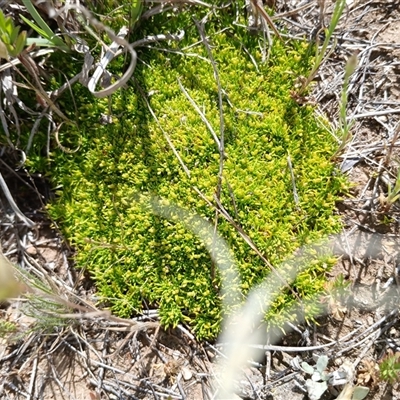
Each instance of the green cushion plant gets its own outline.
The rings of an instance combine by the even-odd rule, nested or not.
[[[74,86],[73,91],[78,113],[69,108],[67,98],[59,103],[64,113],[77,118],[78,128],[70,126],[61,129],[59,137],[64,146],[73,148],[80,142],[79,152],[69,154],[58,149],[53,151],[47,169],[54,186],[58,187],[56,200],[49,205],[49,212],[76,250],[76,265],[90,272],[99,295],[117,316],[129,317],[147,307],[158,307],[161,321],[165,326],[174,326],[180,322],[188,323],[199,338],[213,338],[218,334],[223,313],[220,291],[220,275],[213,273],[213,263],[203,243],[177,218],[166,219],[157,215],[151,208],[151,199],[160,198],[166,203],[179,206],[214,223],[216,210],[210,206],[218,187],[219,151],[211,134],[180,88],[179,81],[204,113],[215,131],[219,132],[220,122],[217,85],[207,53],[191,17],[204,17],[205,9],[194,8],[175,16],[160,14],[139,28],[140,35],[185,30],[185,37],[179,44],[169,43],[167,48],[184,51],[169,52],[145,49],[138,53],[140,61],[129,86],[113,95],[109,105],[108,99],[92,99],[84,87]],[[205,29],[209,37],[224,93],[223,102],[225,153],[223,176],[221,187],[221,202],[238,226],[242,228],[272,265],[278,265],[300,246],[340,230],[340,224],[335,212],[335,203],[346,184],[329,160],[335,149],[335,142],[316,120],[312,106],[297,104],[291,96],[297,78],[310,68],[309,45],[300,41],[286,43],[274,42],[268,63],[262,64],[258,43],[260,37],[250,35],[243,26],[231,24],[235,14],[228,9],[209,15]],[[281,324],[296,317],[284,311],[296,301],[295,293],[306,302],[306,318],[314,318],[320,310],[313,300],[323,289],[326,272],[333,259],[326,257],[304,268],[292,285],[292,290],[286,290],[278,296],[268,314]],[[269,268],[242,238],[232,224],[220,217],[218,221],[218,232],[227,242],[241,277],[241,291],[234,294],[237,303],[243,301],[245,294],[270,273]],[[28,156],[31,168],[44,170],[39,139]],[[188,177],[159,127],[168,135],[190,173]],[[101,115],[109,113],[110,103],[113,120],[112,124],[101,124]],[[288,155],[291,161],[299,200],[295,201]],[[123,61],[114,61],[111,70],[121,75]],[[142,95],[146,94],[159,123],[153,118]],[[54,64],[66,62],[58,54]]]

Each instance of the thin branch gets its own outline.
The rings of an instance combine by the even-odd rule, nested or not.
[[[142,88],[136,83],[136,85],[140,92],[144,101],[148,108],[152,116],[156,122],[158,126],[162,132],[168,144],[181,165],[184,171],[189,178],[190,178],[190,171],[187,167],[185,163],[183,161],[175,147],[169,135],[163,128],[158,119],[147,98]]]
[[[219,148],[219,166],[218,179],[216,191],[216,196],[220,201],[221,194],[225,154],[224,134],[225,127],[222,98],[222,89],[218,69],[205,33],[204,26],[207,16],[200,23],[195,20],[195,23],[207,52],[209,60],[211,61],[214,77],[217,83],[218,93],[219,122],[219,129],[220,133],[218,150]],[[215,216],[213,237],[212,260],[216,258],[215,250],[216,251],[215,247],[218,225],[219,212],[216,209]],[[215,266],[212,262],[211,277],[213,281],[215,278]]]
[[[220,148],[220,141],[213,128],[207,119],[204,114],[197,105],[196,103],[189,94],[182,84],[179,78],[178,79],[178,83],[181,90],[185,96],[189,101],[192,105],[193,107],[199,115],[202,120],[212,135],[212,136],[214,140],[217,145],[218,149]]]
[[[12,209],[20,220],[26,225],[31,228],[35,226],[36,224],[31,220],[24,215],[20,210],[14,200],[2,175],[0,172],[0,186],[10,205]]]

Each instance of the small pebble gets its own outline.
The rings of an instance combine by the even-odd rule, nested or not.
[[[31,256],[33,256],[37,254],[37,250],[36,249],[34,246],[30,246],[26,248],[26,252]]]
[[[182,371],[182,375],[184,380],[187,381],[191,379],[193,375],[189,368],[185,367],[183,367]]]
[[[390,336],[390,337],[394,338],[398,338],[399,336],[399,332],[396,328],[392,327],[389,332]]]
[[[214,353],[208,350],[206,352],[208,357],[210,360],[214,359],[215,355]]]

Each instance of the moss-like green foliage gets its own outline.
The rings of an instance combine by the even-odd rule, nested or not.
[[[219,152],[210,132],[180,89],[178,79],[204,113],[218,135],[220,126],[217,85],[206,50],[193,23],[192,15],[202,16],[207,11],[194,8],[175,17],[162,15],[141,28],[140,34],[175,32],[185,28],[186,37],[179,45],[184,54],[145,49],[139,52],[140,61],[131,85],[112,96],[111,102],[113,124],[102,125],[101,114],[109,112],[109,101],[90,98],[85,88],[74,88],[78,109],[79,131],[67,126],[60,131],[60,141],[74,148],[80,136],[81,148],[77,153],[67,154],[58,150],[52,154],[51,178],[60,188],[57,199],[49,208],[52,217],[59,223],[68,239],[77,250],[76,263],[91,273],[99,293],[116,315],[127,317],[147,307],[158,306],[162,324],[171,326],[184,321],[191,326],[199,338],[212,338],[218,334],[223,313],[219,293],[220,275],[213,276],[213,263],[203,243],[177,218],[165,219],[155,214],[150,203],[156,197],[169,204],[175,204],[214,223],[216,211],[199,195],[198,190],[212,203],[218,190]],[[296,78],[308,69],[308,44],[297,42],[285,44],[275,42],[268,62],[262,65],[258,37],[251,36],[245,29],[232,24],[236,12],[226,8],[220,15],[211,14],[205,27],[220,76],[223,93],[225,153],[221,194],[221,204],[272,264],[277,265],[300,246],[337,231],[340,227],[335,211],[335,202],[345,183],[328,160],[336,148],[329,134],[317,123],[311,106],[300,106],[290,96]],[[230,223],[219,216],[218,233],[226,239],[242,279],[242,294],[235,292],[237,302],[243,301],[242,295],[271,272]],[[316,262],[300,273],[292,287],[302,299],[312,299],[323,287],[327,263]],[[297,300],[289,289],[277,298],[269,314],[279,316],[280,323],[294,318],[283,310]],[[144,92],[162,128],[168,135],[190,173],[188,177],[142,98]],[[291,176],[287,159],[289,154],[292,165],[300,204],[295,203]],[[318,312],[318,307],[310,300],[307,310],[310,319]],[[122,73],[117,61],[113,66],[115,73]],[[178,48],[178,44],[170,43],[164,47]],[[258,71],[249,54],[258,62]],[[68,112],[68,101],[64,101],[65,112]]]

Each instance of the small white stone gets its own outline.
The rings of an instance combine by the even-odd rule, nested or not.
[[[193,375],[189,368],[185,367],[183,367],[182,371],[182,375],[184,380],[187,381],[191,379]]]

